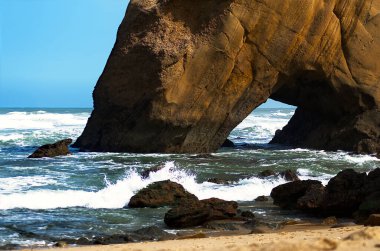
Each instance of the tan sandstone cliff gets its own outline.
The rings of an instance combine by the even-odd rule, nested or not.
[[[94,91],[94,110],[82,135],[75,144],[83,150],[102,151],[159,152],[209,152],[217,150],[233,128],[258,106],[270,98],[297,106],[296,114],[285,128],[277,133],[272,142],[320,149],[380,153],[380,0],[131,0],[125,17],[119,29],[115,46]]]

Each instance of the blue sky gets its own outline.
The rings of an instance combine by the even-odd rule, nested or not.
[[[114,43],[117,29],[125,13],[129,0],[0,0],[0,107],[92,107],[92,91],[96,82],[102,71]],[[282,104],[270,100],[264,107],[278,107]]]

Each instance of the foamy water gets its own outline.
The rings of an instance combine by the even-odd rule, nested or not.
[[[380,166],[380,160],[371,155],[351,155],[345,152],[330,152],[302,149],[269,149],[266,144],[270,141],[276,131],[286,125],[288,121],[294,113],[294,109],[258,109],[235,128],[230,137],[239,147],[232,149],[223,149],[207,158],[194,155],[160,154],[96,153],[75,153],[70,156],[45,159],[29,159],[25,158],[38,146],[65,138],[77,138],[83,130],[91,111],[86,109],[0,110],[0,215],[0,245],[12,243],[45,245],[46,240],[23,237],[6,226],[11,224],[21,229],[46,236],[58,233],[75,238],[83,236],[118,233],[126,229],[135,229],[154,224],[163,225],[163,215],[167,209],[124,209],[133,195],[139,190],[154,182],[168,179],[181,184],[187,190],[201,199],[213,197],[241,202],[259,215],[274,214],[259,207],[253,202],[256,197],[269,194],[274,187],[286,181],[276,176],[263,179],[257,177],[259,172],[268,169],[278,172],[288,169],[296,171],[302,180],[311,179],[319,180],[324,184],[339,171],[346,168],[353,168],[359,171],[367,172]],[[141,170],[163,164],[164,168],[144,179],[140,175]],[[207,182],[209,178],[215,177],[232,181],[230,185],[220,185]]]

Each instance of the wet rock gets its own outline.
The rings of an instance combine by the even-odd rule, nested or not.
[[[64,248],[68,247],[68,243],[64,241],[60,241],[56,242],[53,246],[55,247]]]
[[[186,235],[177,237],[176,239],[181,240],[190,239],[194,239],[207,238],[207,235],[205,233],[199,232],[200,233],[196,233],[192,235]]]
[[[171,209],[165,214],[164,221],[167,226],[174,228],[184,228],[189,227],[198,226],[203,224],[209,220],[210,212],[210,208],[206,204],[199,201],[192,201],[178,206]]]
[[[168,211],[165,215],[164,221],[169,227],[178,228],[183,228],[197,226],[204,224],[206,222],[213,220],[232,219],[237,213],[237,203],[232,201],[226,201],[214,198],[198,201],[188,201],[173,208]]]
[[[237,215],[237,213],[238,203],[234,201],[227,201],[220,199],[215,198],[211,198],[209,199],[201,200],[201,202],[205,204],[210,208],[209,219],[210,220],[228,219],[233,217]]]
[[[240,216],[244,218],[252,219],[255,218],[254,212],[253,214],[251,211],[244,211],[240,213]]]
[[[5,245],[0,245],[0,250],[16,250],[20,249],[20,245],[14,244],[7,244]]]
[[[296,172],[290,169],[280,172],[280,176],[286,180],[287,181],[296,181],[300,180]]]
[[[323,225],[329,225],[329,226],[333,225],[337,225],[338,223],[338,221],[336,217],[334,216],[329,217],[325,218],[322,222]]]
[[[72,154],[70,153],[68,146],[72,143],[72,139],[65,139],[52,144],[47,144],[40,147],[32,154],[27,158],[34,158],[53,157]]]
[[[365,173],[358,173],[351,169],[347,169],[340,172],[334,177],[329,181],[326,187],[326,195],[323,202],[322,206],[325,212],[331,215],[342,216],[352,216],[352,213],[356,211],[359,207],[365,197],[366,193],[363,189],[366,182],[367,174]]]
[[[276,175],[276,174],[277,173],[272,170],[268,170],[270,169],[262,171],[258,174],[258,176],[263,178]]]
[[[231,140],[227,139],[226,139],[222,145],[221,147],[231,148],[235,147],[235,145]]]
[[[206,181],[208,182],[217,184],[226,185],[230,184],[230,181],[224,179],[216,178],[211,178]]]
[[[145,179],[149,177],[150,173],[158,172],[159,171],[165,167],[165,165],[159,165],[152,167],[141,172],[140,174],[143,179]]]
[[[297,208],[297,203],[298,199],[305,195],[307,191],[311,188],[312,185],[321,186],[321,182],[320,181],[310,180],[305,180],[303,181],[295,181],[280,185],[272,189],[270,196],[273,198],[274,202],[273,201],[274,204],[287,209]]]
[[[99,245],[119,244],[126,243],[134,242],[149,241],[154,241],[171,240],[175,239],[176,236],[165,231],[156,226],[152,226],[144,228],[135,231],[123,234],[115,234],[115,235],[95,237],[92,241],[92,244]]]
[[[183,186],[177,183],[167,180],[153,183],[139,191],[135,195],[131,197],[128,207],[134,208],[138,208],[149,207],[153,208],[165,206],[174,206],[183,203],[187,201],[198,201],[198,198],[194,195],[186,191]]]
[[[204,224],[203,227],[208,229],[220,231],[240,231],[248,229],[244,226],[244,221],[223,220],[218,220],[220,221],[210,221]]]
[[[175,239],[175,235],[169,233],[156,226],[149,226],[151,227],[147,227],[134,231],[133,233],[136,235],[140,236],[139,240],[161,241],[166,240],[170,240]]]
[[[357,216],[367,216],[373,214],[380,213],[380,190],[379,192],[375,192],[366,197],[360,205],[357,212],[356,211]]]
[[[380,226],[380,214],[371,214],[368,218],[364,224],[367,226]]]
[[[91,244],[94,245],[104,245],[119,244],[132,242],[136,241],[135,239],[128,234],[124,234],[126,235],[117,235],[105,236],[95,237],[92,242]]]
[[[255,201],[262,202],[269,201],[269,200],[268,196],[258,196],[255,200]]]
[[[297,201],[297,206],[296,204],[297,209],[299,209],[310,212],[318,213],[324,202],[325,196],[325,187],[320,183],[316,184],[312,184],[306,191],[304,195],[300,197]]]

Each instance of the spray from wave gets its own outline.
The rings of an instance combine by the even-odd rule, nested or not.
[[[6,210],[16,208],[41,209],[47,209],[76,207],[99,208],[122,208],[127,205],[131,197],[139,190],[154,182],[168,179],[181,184],[185,189],[194,194],[200,199],[204,199],[214,197],[226,200],[245,201],[251,201],[261,195],[269,195],[270,191],[276,186],[286,182],[282,178],[262,179],[253,177],[240,180],[230,185],[220,185],[207,182],[197,183],[195,175],[177,168],[174,162],[167,162],[164,168],[155,173],[151,173],[147,179],[143,179],[136,170],[129,170],[123,178],[113,184],[109,183],[105,178],[106,187],[96,192],[69,190],[46,190],[30,191],[22,193],[16,193],[0,195],[0,209]],[[301,178],[308,179],[308,174],[304,172]],[[331,176],[320,177],[327,181]]]

